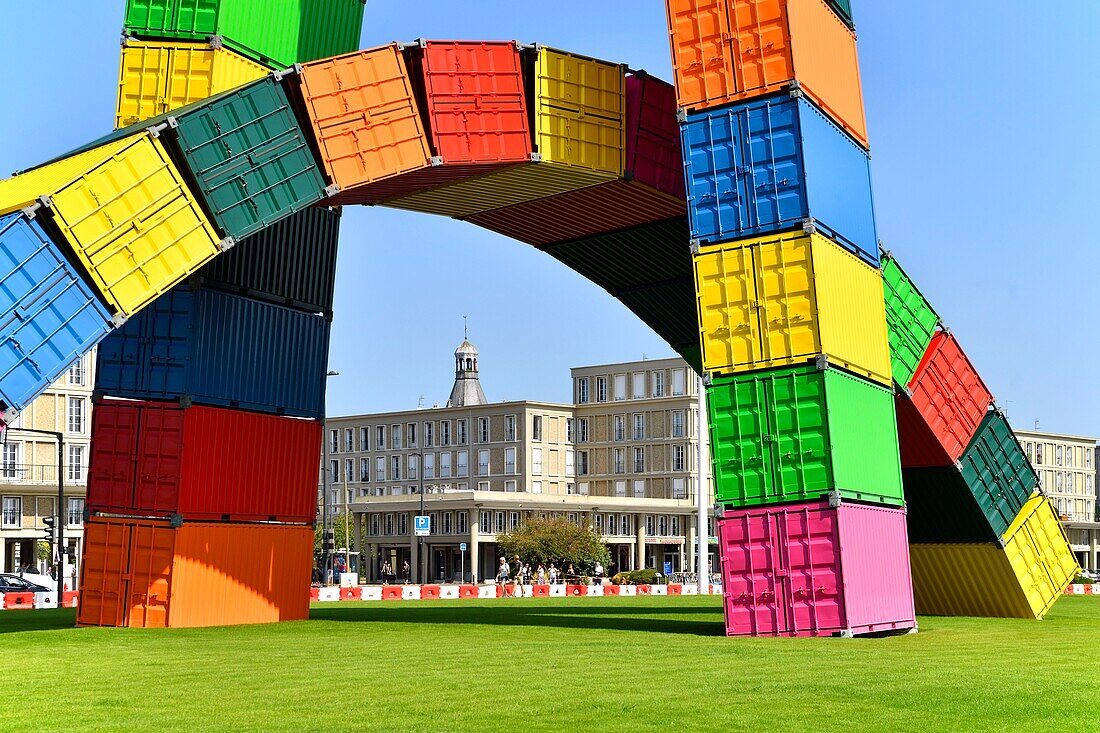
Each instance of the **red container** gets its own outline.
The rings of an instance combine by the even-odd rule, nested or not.
[[[622,230],[685,215],[683,162],[676,111],[675,91],[672,86],[643,72],[628,75],[626,82],[627,100],[626,169],[623,179],[473,215],[465,220],[509,237],[541,248],[564,242]]]
[[[92,512],[149,517],[180,515],[186,520],[312,522],[315,517],[321,426],[315,421],[203,406],[182,407],[172,403],[104,400],[93,409],[92,448],[89,473],[87,505]]]
[[[849,636],[883,632],[902,632],[916,627],[904,510],[865,505],[822,502],[726,512],[718,523],[727,636]]]
[[[934,337],[904,394],[897,397],[898,426],[902,465],[906,468],[936,467],[953,465],[963,454],[993,402],[991,394],[953,335],[942,331]]]

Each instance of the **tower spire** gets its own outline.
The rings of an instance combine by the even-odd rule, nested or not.
[[[483,405],[488,403],[479,381],[478,370],[478,350],[466,337],[468,333],[468,317],[464,315],[464,339],[455,352],[455,381],[448,403],[451,407]]]

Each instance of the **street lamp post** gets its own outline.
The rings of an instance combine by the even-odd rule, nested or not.
[[[419,516],[423,516],[425,511],[424,488],[424,455],[420,452],[414,452],[409,455],[417,457],[419,505],[420,503]],[[417,576],[417,582],[424,582],[424,578],[420,576],[427,574],[421,572],[421,566],[428,568],[430,565],[424,557],[423,537],[417,537],[418,552],[417,565],[415,569]]]
[[[63,509],[65,500],[64,491],[64,437],[62,432],[18,427],[20,428],[6,428],[7,430],[48,436],[56,439],[58,448],[57,455],[58,491],[57,497],[56,546],[57,561],[56,578],[58,604],[61,604],[64,591],[64,568],[67,551],[64,540],[64,534],[65,518]]]
[[[322,485],[322,582],[326,585],[331,584],[332,579],[334,540],[334,533],[331,527],[331,500],[329,492],[329,468],[327,422],[327,411],[322,414],[321,424],[322,428],[322,446],[323,452]],[[340,375],[339,371],[327,371],[326,379]]]

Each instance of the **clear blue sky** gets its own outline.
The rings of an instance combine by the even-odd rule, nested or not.
[[[1100,5],[1090,0],[1066,0],[1055,14],[1025,0],[926,0],[920,3],[855,0],[874,164],[880,235],[929,295],[963,343],[1015,424],[1082,434],[1100,434],[1097,280],[1100,246],[1094,223],[1100,200],[1100,164],[1097,36],[1100,31]],[[331,382],[329,405],[333,414],[414,407],[422,393],[428,402],[445,400],[453,378],[451,353],[461,337],[462,314],[470,315],[471,338],[482,351],[482,381],[490,399],[569,400],[569,366],[671,354],[670,350],[610,296],[535,250],[458,222],[384,209],[355,209],[345,214],[331,365],[343,374]],[[122,0],[9,0],[0,6],[0,172],[11,173],[91,139],[110,127],[116,87]],[[558,1],[549,5],[490,0],[462,3],[449,0],[368,0],[363,46],[417,38],[485,38],[536,41],[617,61],[671,78],[662,1],[657,0]]]

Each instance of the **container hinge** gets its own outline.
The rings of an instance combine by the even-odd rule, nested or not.
[[[879,240],[878,244],[881,257],[888,258],[892,258],[892,251],[886,248],[885,243],[881,240]]]
[[[715,504],[712,508],[712,514],[717,518],[724,518],[725,508],[720,504]]]
[[[40,203],[36,203],[21,210],[27,219],[35,219],[38,210],[43,207]]]
[[[696,255],[700,254],[701,246],[698,240],[691,240],[689,247],[692,254]]]
[[[430,166],[436,167],[444,165],[444,160],[442,156],[432,156],[430,159]]]
[[[170,526],[173,528],[179,528],[183,526],[184,522],[182,515],[177,513],[170,516],[169,519]]]
[[[176,123],[175,118],[169,118],[170,122],[163,123],[158,125],[152,126],[147,129],[147,132],[152,139],[156,139],[160,137],[161,132],[170,128],[174,128],[178,127],[178,123]]]
[[[849,629],[845,629],[839,633],[839,637],[845,639],[853,639],[855,635],[853,631]]]
[[[41,207],[47,209],[52,208],[52,198],[48,196],[41,196],[37,200]]]
[[[829,361],[827,355],[818,355],[815,360],[816,368],[823,371],[829,369]]]
[[[101,403],[106,396],[102,390],[93,389],[91,396],[92,405]]]
[[[123,326],[129,319],[127,315],[120,313],[118,313],[113,315],[110,322],[113,328],[119,328]]]
[[[910,399],[912,399],[913,395],[913,391],[910,387],[906,387],[901,391]]]
[[[677,118],[678,122],[683,123],[687,122],[688,114],[686,108],[680,106],[677,110]]]
[[[9,425],[17,419],[19,415],[19,411],[15,408],[9,408],[0,415],[0,419],[5,425]]]
[[[169,128],[174,129],[179,128],[179,122],[177,117],[173,116],[169,116],[166,120],[166,123]]]
[[[418,39],[410,42],[396,41],[395,44],[399,51],[403,51],[409,48],[425,48],[425,43],[424,39]]]
[[[800,82],[797,80],[795,80],[790,83],[789,93],[791,98],[797,99],[802,97],[804,93],[802,91]]]
[[[542,155],[539,153],[532,153],[530,157],[530,161],[537,163],[542,161]]]
[[[710,372],[704,372],[701,377],[702,382],[705,387],[709,387],[713,386],[713,374]]]
[[[121,47],[126,48],[133,39],[126,32],[125,26],[121,33],[120,43]]]
[[[955,461],[955,466],[958,471],[962,472],[963,468],[963,464],[961,460],[957,460],[959,461]]]
[[[518,40],[513,40],[512,42],[515,46],[518,52],[523,50],[523,44]]]
[[[189,409],[192,405],[192,399],[190,395],[181,395],[178,400],[179,404],[182,409]]]
[[[219,35],[212,35],[208,40],[210,48],[215,50],[224,48],[224,43],[222,37]]]
[[[806,234],[814,234],[818,232],[818,228],[816,224],[813,219],[807,219],[803,221],[803,232]]]
[[[997,544],[1002,548],[1000,549],[1005,549],[1007,546],[1008,542],[1005,538],[1001,537],[998,537],[997,542]]]
[[[951,335],[952,331],[950,327],[941,322],[941,330],[945,336]]]
[[[276,71],[272,72],[273,79],[277,82],[281,82],[286,77],[295,75],[300,73],[302,69],[301,64],[297,64],[280,71]]]
[[[228,236],[222,240],[219,244],[219,249],[223,252],[227,251],[233,248],[237,243],[236,238],[232,236]]]
[[[326,198],[332,197],[338,194],[342,190],[338,184],[333,184],[326,187],[324,192]]]
[[[841,506],[843,502],[842,498],[838,490],[831,490],[828,494],[828,500],[830,508],[837,508]]]

